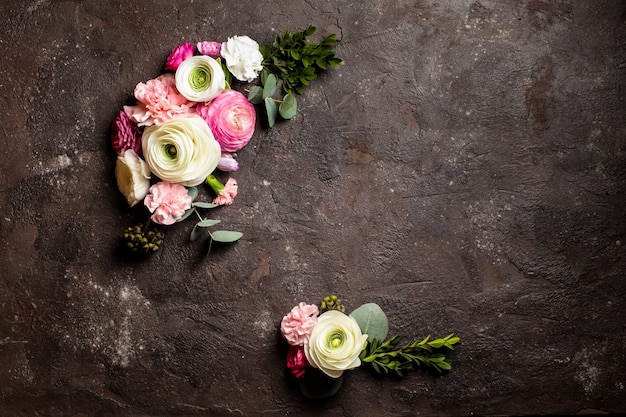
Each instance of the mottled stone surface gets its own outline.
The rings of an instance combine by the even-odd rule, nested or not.
[[[357,3],[341,0],[217,1],[5,1],[0,4],[1,100],[0,231],[0,416],[243,416],[319,415],[332,416],[515,415],[626,411],[626,254],[626,105],[626,3],[622,1],[490,1],[374,0]],[[227,228],[245,232],[242,241],[216,249],[204,260],[205,244],[187,240],[192,223],[168,227],[166,246],[147,261],[125,260],[116,249],[122,228],[147,217],[142,208],[129,209],[116,187],[109,126],[117,111],[130,100],[135,84],[160,75],[168,52],[183,41],[220,40],[242,33],[267,44],[279,30],[301,29],[312,23],[321,35],[336,33],[342,42],[335,49],[345,65],[320,77],[300,99],[297,118],[268,129],[260,122],[251,143],[239,155],[239,194],[234,205],[213,212]],[[413,336],[459,334],[463,343],[452,355],[453,371],[439,378],[418,370],[404,379],[377,379],[361,368],[347,374],[339,395],[316,403],[303,399],[284,371],[284,347],[277,328],[283,315],[299,301],[315,302],[328,293],[340,293],[349,309],[375,301],[389,314],[391,331]]]

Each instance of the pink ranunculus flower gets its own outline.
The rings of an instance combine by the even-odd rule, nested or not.
[[[180,184],[161,181],[150,187],[149,194],[144,198],[144,203],[152,214],[151,220],[158,224],[171,225],[181,218],[187,209],[191,208],[192,200],[188,193],[186,188]]]
[[[316,305],[312,305],[301,302],[291,310],[287,315],[283,317],[281,324],[281,333],[290,345],[297,346],[302,346],[308,342],[311,331],[316,324],[319,313],[319,309]]]
[[[221,47],[222,49],[222,44],[218,42],[205,41],[197,43],[197,48],[200,54],[209,56],[216,59],[220,57]]]
[[[197,103],[189,101],[179,93],[176,87],[175,75],[172,73],[167,73],[144,83],[138,83],[134,91],[134,95],[139,103],[134,106],[124,106],[124,110],[130,117],[134,121],[140,126],[150,126],[156,124],[160,124],[168,120],[187,117],[195,114],[195,107]]]
[[[239,164],[230,153],[222,153],[220,160],[217,167],[220,171],[229,172],[237,171],[239,168]]]
[[[289,349],[286,359],[286,363],[287,367],[293,375],[297,378],[301,378],[305,374],[306,370],[309,365],[306,358],[303,346],[298,346],[292,345]]]
[[[194,55],[194,46],[189,42],[187,42],[174,48],[166,60],[165,67],[166,71],[175,71],[182,62],[188,58]]]
[[[120,111],[112,123],[111,130],[111,134],[112,144],[114,149],[119,156],[124,155],[126,150],[133,150],[136,154],[140,156],[142,155],[141,144],[141,136],[142,134],[136,123],[132,121],[130,117],[125,112]]]
[[[202,103],[197,106],[197,112],[207,123],[211,129],[223,152],[235,152],[241,149],[248,143],[254,132],[256,118],[256,114],[254,106],[243,94],[235,90],[230,89],[222,92],[208,104]]]

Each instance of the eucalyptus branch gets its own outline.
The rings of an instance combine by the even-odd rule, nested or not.
[[[430,340],[430,335],[421,341],[415,340],[398,347],[399,343],[402,338],[400,335],[396,335],[389,339],[381,343],[376,339],[372,340],[362,352],[360,357],[362,362],[371,364],[375,372],[379,374],[384,375],[394,372],[399,376],[404,376],[407,372],[423,366],[431,367],[439,372],[447,371],[451,369],[451,365],[443,353],[437,353],[438,350],[444,348],[454,350],[454,345],[460,342],[460,338],[451,334],[443,338]]]

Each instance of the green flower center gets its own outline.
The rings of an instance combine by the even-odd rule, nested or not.
[[[211,73],[209,69],[205,67],[195,67],[189,74],[189,84],[193,90],[197,92],[206,90],[210,84],[211,80]]]
[[[169,158],[170,159],[175,159],[177,155],[177,150],[174,144],[168,144],[166,146],[165,144],[164,150],[165,156]]]
[[[339,331],[336,331],[328,336],[327,339],[327,347],[330,349],[336,349],[342,346],[344,343],[345,336],[343,332]]]

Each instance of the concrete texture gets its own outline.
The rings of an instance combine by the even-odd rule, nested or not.
[[[375,0],[356,3],[342,0],[215,1],[6,1],[0,4],[1,99],[0,226],[0,416],[246,416],[315,415],[334,416],[511,415],[626,412],[626,257],[626,141],[626,3],[622,1],[491,1]],[[129,210],[115,183],[108,127],[117,111],[130,100],[135,84],[160,75],[168,52],[183,41],[218,40],[241,33],[268,44],[279,30],[303,28],[314,23],[321,34],[336,33],[342,42],[334,49],[346,64],[316,80],[300,100],[298,117],[270,130],[260,123],[250,145],[240,152],[239,194],[234,205],[215,212],[225,225],[246,235],[236,245],[214,249],[208,260],[203,258],[204,245],[188,242],[189,222],[168,228],[165,247],[146,261],[130,261],[116,251],[121,229],[146,216],[141,208]],[[392,331],[411,336],[458,334],[463,342],[452,356],[454,370],[440,378],[418,370],[404,379],[377,379],[361,368],[347,374],[340,394],[323,402],[303,400],[283,369],[285,348],[278,331],[280,320],[298,301],[316,302],[329,293],[341,294],[349,311],[365,302],[378,302],[389,315]]]

